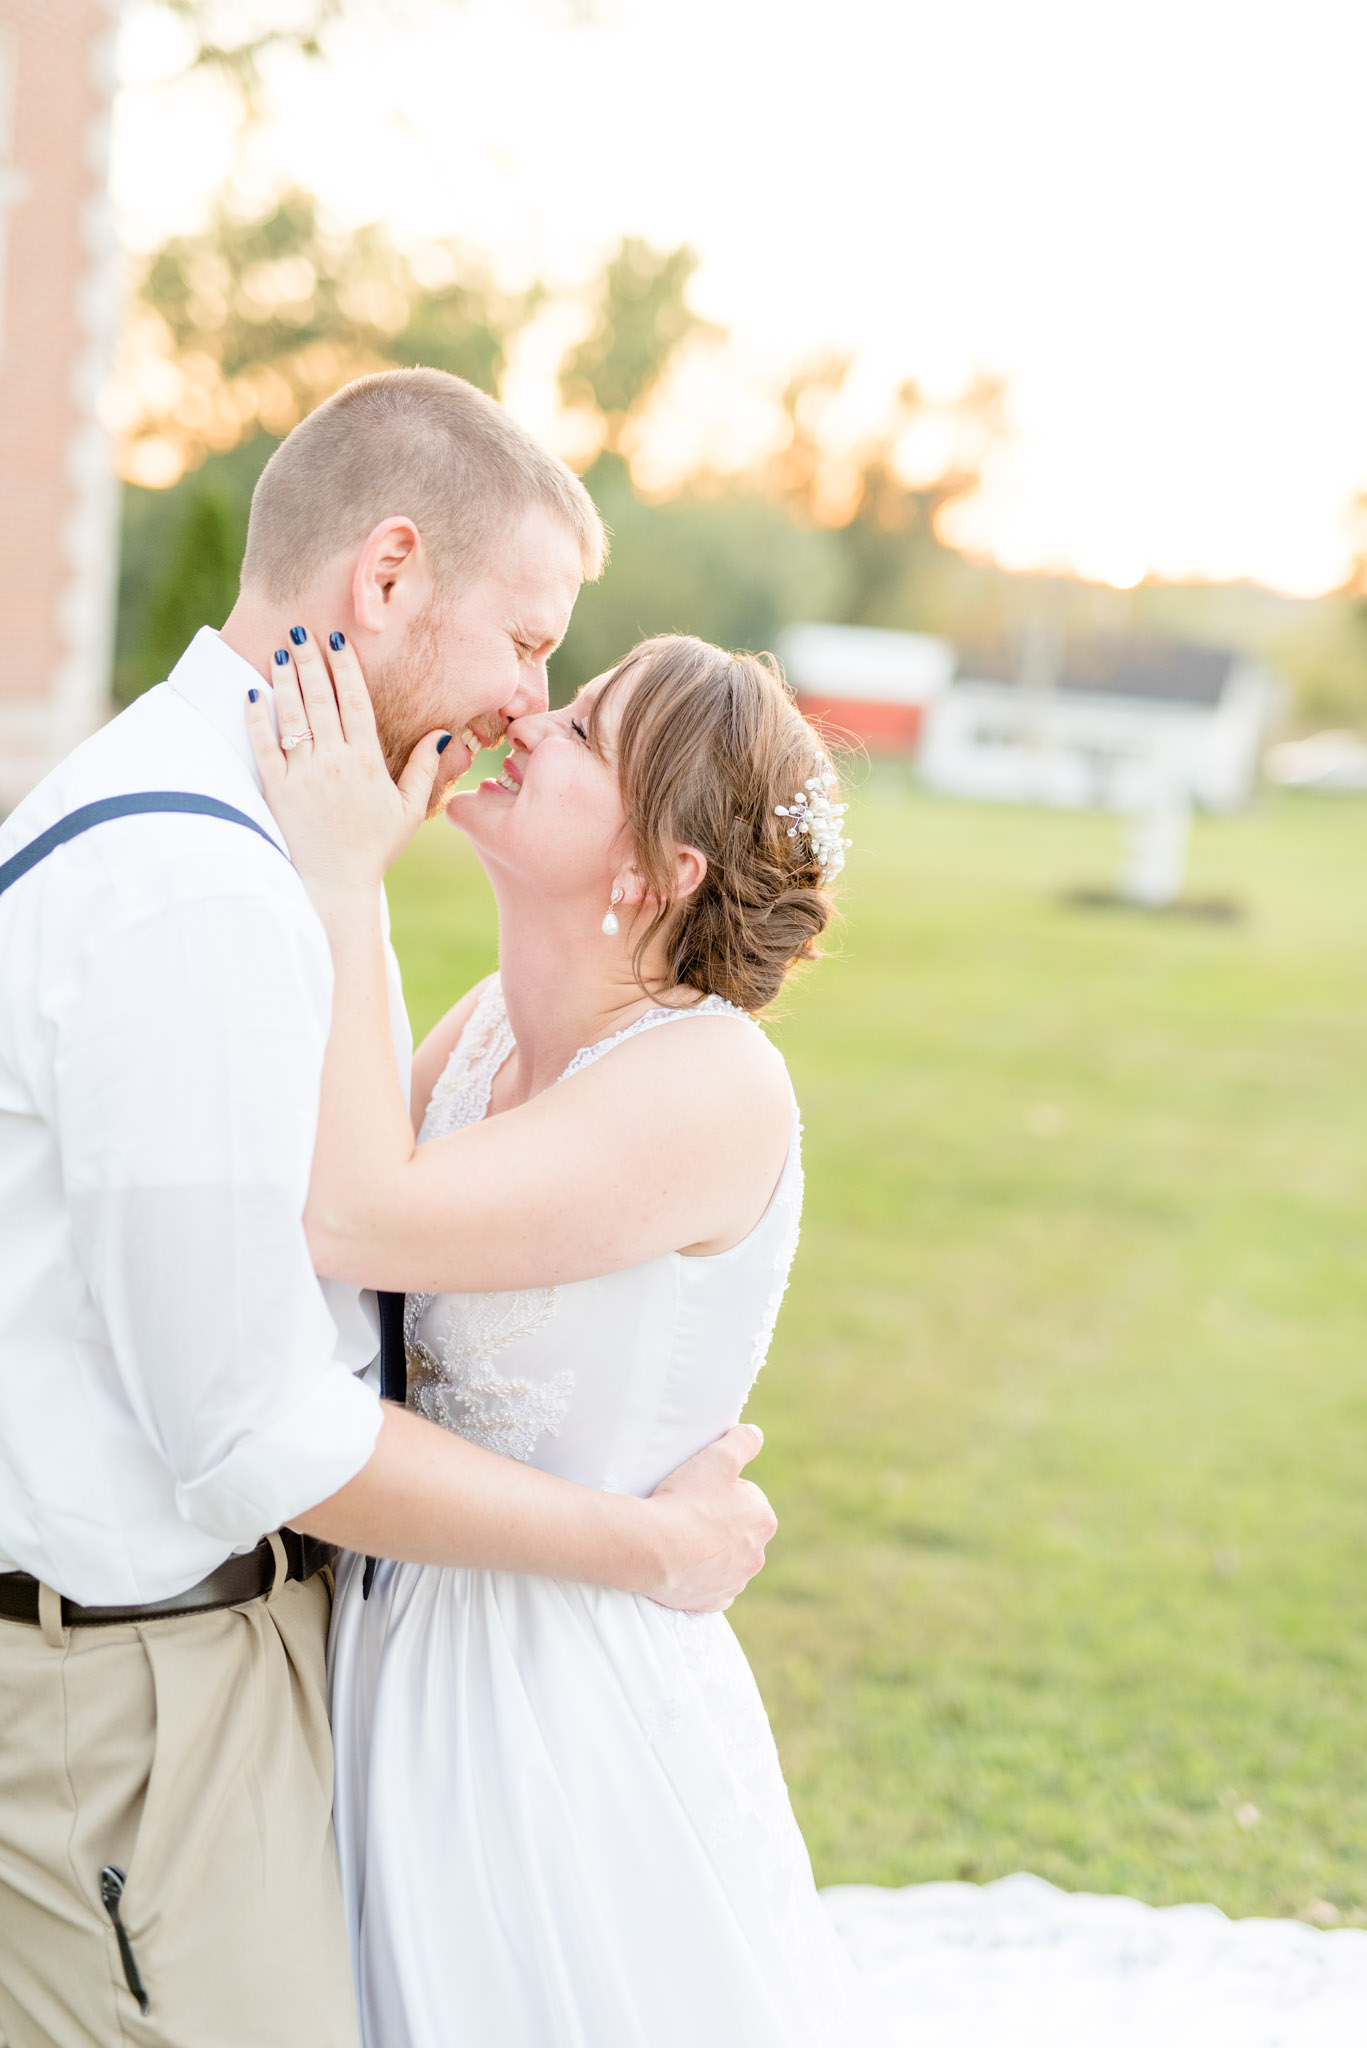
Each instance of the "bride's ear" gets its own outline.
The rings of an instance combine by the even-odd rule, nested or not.
[[[675,849],[676,868],[674,902],[681,902],[695,892],[706,876],[708,864],[705,856],[694,847],[680,846]],[[614,887],[622,892],[616,900],[632,908],[654,899],[635,863],[617,873]]]
[[[691,896],[701,885],[707,874],[708,864],[705,856],[696,848],[689,846],[680,846],[675,849],[676,868],[675,899],[680,902]]]

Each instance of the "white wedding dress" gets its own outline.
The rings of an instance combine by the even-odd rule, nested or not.
[[[871,2038],[855,2017],[856,1978],[818,1896],[752,1674],[724,1617],[677,1615],[643,1598],[549,1579],[381,1562],[365,1601],[359,1559],[349,1558],[340,1575],[330,1651],[337,1832],[366,2048],[817,2048]],[[409,1405],[489,1448],[593,1487],[641,1495],[736,1420],[768,1347],[796,1244],[801,1206],[800,1126],[794,1106],[790,1154],[766,1214],[742,1244],[711,1258],[669,1255],[601,1279],[504,1293],[408,1297]],[[433,1094],[421,1135],[426,1140],[480,1120],[513,1042],[497,979],[488,985]],[[712,997],[688,1012],[657,1010],[572,1060],[571,1074],[650,1028],[705,1029],[707,1016],[741,1014]]]
[[[862,1886],[834,1887],[823,1896],[858,1972],[878,2048],[1362,2048],[1367,2039],[1367,1930],[1323,1930],[1293,1920],[1230,1919],[1210,1904],[1156,1908],[1127,1897],[1068,1894],[1031,1875],[1017,1874],[987,1884],[929,1883],[896,1890]]]
[[[341,1570],[331,1649],[337,1831],[366,2048],[1360,2048],[1367,2039],[1367,1933],[1261,1920],[1231,1922],[1209,1905],[1155,1909],[1126,1898],[1071,1896],[1025,1874],[982,1886],[839,1887],[818,1898],[753,1678],[724,1618],[678,1616],[638,1598],[548,1580],[380,1563],[368,1603],[354,1557]],[[641,1494],[736,1418],[768,1346],[797,1238],[802,1188],[796,1110],[789,1158],[767,1214],[744,1242],[716,1259],[666,1257],[602,1280],[510,1293],[409,1298],[410,1404],[488,1447],[593,1486]],[[431,1099],[424,1138],[479,1120],[512,1042],[496,981],[490,984]],[[573,1072],[638,1031],[727,1011],[714,1000],[689,1013],[657,1012],[574,1059]]]

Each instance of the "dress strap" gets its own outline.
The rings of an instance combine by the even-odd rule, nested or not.
[[[507,1015],[499,977],[496,973],[485,985],[432,1092],[419,1136],[423,1140],[444,1135],[482,1119],[487,1112],[494,1078],[513,1049],[514,1041]]]
[[[496,972],[486,982],[458,1039],[454,1051],[464,1065],[472,1068],[486,1058],[495,1049],[506,1032],[510,1032],[500,976]]]
[[[747,1013],[718,996],[708,995],[698,1003],[685,1007],[654,1007],[617,1032],[576,1052],[560,1077],[564,1080],[586,1069],[611,1050],[646,1031],[671,1023],[703,1016],[728,1016],[741,1019],[756,1029],[760,1029]]]

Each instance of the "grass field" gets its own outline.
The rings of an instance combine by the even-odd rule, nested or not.
[[[808,1193],[804,1241],[769,1365],[748,1411],[768,1432],[760,1476],[782,1517],[768,1570],[732,1615],[760,1676],[821,1882],[990,1878],[1023,1867],[1069,1887],[1367,1923],[1367,1090],[1367,805],[1292,799],[1198,828],[1192,888],[1239,897],[1248,915],[1230,927],[1068,908],[1064,887],[1111,880],[1119,861],[1115,821],[934,802],[874,778],[856,808],[841,952],[800,984],[776,1028],[805,1107]],[[439,824],[422,834],[392,883],[396,935],[419,1031],[494,957],[493,916],[482,880],[457,836]]]

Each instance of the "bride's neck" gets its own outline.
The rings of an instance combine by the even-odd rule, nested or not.
[[[542,1091],[560,1078],[576,1051],[615,1033],[653,1006],[658,997],[644,994],[632,971],[632,944],[626,920],[616,938],[605,937],[599,928],[581,929],[536,907],[500,901],[500,977],[509,1023],[518,1048],[515,1095],[520,1101]]]

